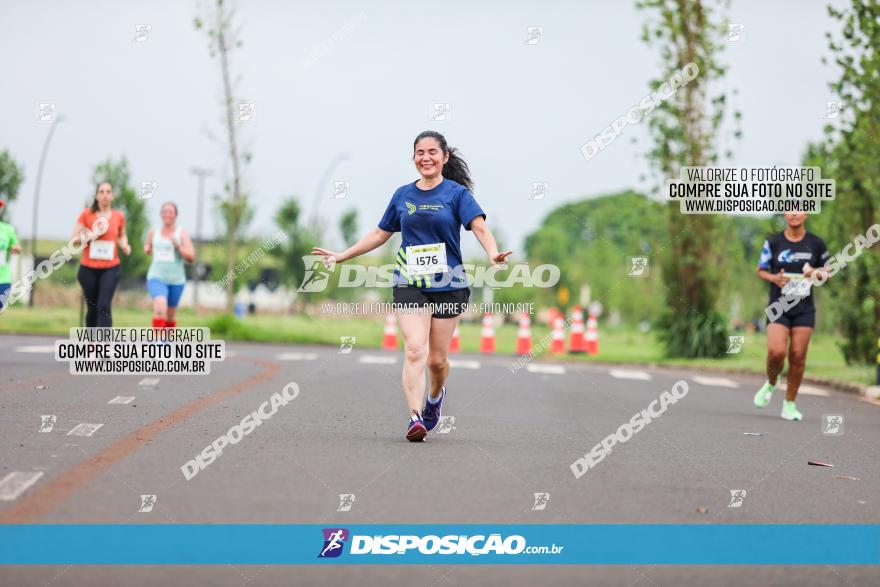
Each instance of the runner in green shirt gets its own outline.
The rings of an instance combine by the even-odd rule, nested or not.
[[[18,254],[22,251],[14,229],[10,224],[0,221],[0,310],[4,307],[5,301],[11,286],[10,254]],[[0,209],[4,208],[5,202],[0,199]]]

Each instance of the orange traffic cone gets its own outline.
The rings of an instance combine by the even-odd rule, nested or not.
[[[454,330],[452,338],[450,343],[449,352],[454,353],[459,352],[460,348],[460,340],[459,329],[457,325]]]
[[[495,353],[495,333],[494,324],[491,313],[486,312],[482,320],[481,341],[480,353]]]
[[[530,353],[532,348],[531,331],[531,321],[529,315],[524,312],[520,318],[516,344],[516,354],[521,355]]]
[[[549,352],[555,354],[561,354],[565,353],[565,342],[564,335],[563,318],[558,315],[553,320],[553,324],[551,332],[551,342]]]
[[[555,322],[555,320],[558,316],[562,316],[562,314],[556,307],[551,307],[547,312],[547,325],[552,328]]]
[[[384,350],[398,350],[397,325],[396,315],[390,314],[386,317],[384,329],[384,334],[382,346]]]
[[[572,325],[569,344],[569,353],[577,354],[586,353],[587,349],[584,337],[584,326],[582,309],[576,304],[572,310]]]
[[[587,353],[591,355],[598,354],[599,350],[598,344],[599,340],[596,316],[590,311],[588,319],[586,330],[585,348]]]

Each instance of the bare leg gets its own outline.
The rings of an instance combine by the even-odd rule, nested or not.
[[[167,320],[168,311],[167,302],[167,298],[162,296],[158,296],[153,299],[153,318],[163,320]]]
[[[432,318],[430,330],[428,364],[430,385],[429,390],[430,396],[435,399],[440,396],[441,389],[449,373],[448,352],[454,331],[459,321],[459,317],[451,318]]]
[[[405,357],[402,378],[405,399],[409,409],[421,414],[424,394],[425,376],[425,369],[428,353],[428,343],[431,320],[430,313],[398,312],[398,320],[404,340],[404,349]]]
[[[770,323],[767,327],[767,340],[768,348],[766,372],[768,380],[772,385],[776,384],[779,375],[783,369],[786,355],[786,350],[788,345],[789,329],[781,324]]]
[[[805,370],[806,356],[811,335],[813,328],[809,327],[795,327],[791,329],[791,343],[788,356],[789,362],[786,397],[787,401],[795,401]]]

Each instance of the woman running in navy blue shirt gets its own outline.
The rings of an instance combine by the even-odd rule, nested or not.
[[[395,257],[393,301],[404,340],[405,356],[402,381],[409,414],[406,437],[411,441],[422,441],[440,420],[442,403],[446,393],[445,382],[449,372],[448,351],[454,330],[467,306],[470,293],[461,255],[460,230],[462,226],[475,234],[493,265],[504,263],[512,251],[499,252],[495,239],[485,221],[486,215],[472,194],[473,185],[468,166],[455,149],[449,147],[441,133],[426,131],[418,135],[414,143],[413,161],[422,178],[397,189],[377,227],[352,246],[341,253],[315,247],[311,253],[343,262],[373,250],[383,244],[396,232],[401,232],[403,242]],[[427,396],[424,389],[426,365],[431,377]]]
[[[803,416],[794,403],[804,374],[807,352],[816,319],[816,310],[810,281],[815,273],[822,274],[827,280],[827,273],[823,267],[830,258],[824,240],[805,230],[806,213],[801,212],[789,212],[784,215],[788,227],[782,232],[773,234],[764,242],[757,270],[758,277],[770,283],[770,305],[789,298],[790,308],[777,312],[772,321],[768,315],[767,336],[768,350],[766,366],[767,380],[754,397],[755,407],[764,408],[769,404],[779,376],[783,369],[787,353],[789,362],[785,398],[782,405],[781,418],[791,421],[801,421]]]

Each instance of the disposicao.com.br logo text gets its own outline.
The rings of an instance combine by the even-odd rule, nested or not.
[[[323,529],[323,547],[319,558],[337,557],[342,553],[346,542],[350,544],[349,555],[403,555],[410,554],[433,555],[470,555],[474,556],[487,555],[551,554],[560,554],[564,547],[553,544],[549,546],[529,546],[523,536],[514,534],[504,537],[497,533],[472,535],[399,535],[395,534],[383,535],[350,535],[346,528]]]

